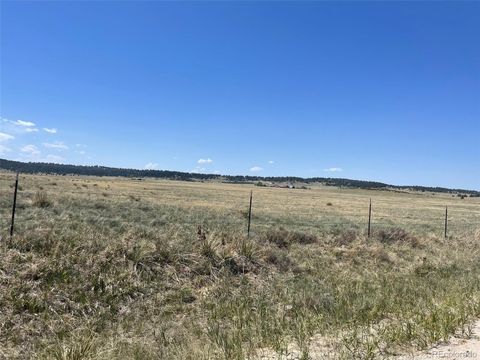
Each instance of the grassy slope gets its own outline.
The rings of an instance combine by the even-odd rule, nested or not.
[[[461,199],[443,195],[317,188],[309,190],[270,189],[239,185],[76,177],[22,176],[17,222],[17,233],[12,242],[5,238],[8,225],[12,175],[3,173],[0,177],[2,248],[0,270],[0,357],[19,358],[37,357],[67,359],[90,358],[184,359],[257,357],[260,349],[284,353],[294,346],[307,358],[320,355],[312,343],[312,337],[321,339],[337,357],[370,358],[414,347],[425,347],[458,330],[468,332],[469,321],[480,314],[480,285],[479,240],[480,198]],[[245,239],[245,213],[251,188],[254,192],[253,237]],[[374,238],[366,239],[364,232],[369,197],[374,203]],[[451,237],[445,241],[442,236],[443,213],[446,203],[451,211]]]

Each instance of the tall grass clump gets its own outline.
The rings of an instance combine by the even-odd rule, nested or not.
[[[436,232],[423,233],[403,222],[381,229],[374,226],[371,238],[367,238],[364,226],[350,218],[352,209],[364,209],[365,193],[359,192],[350,200],[350,189],[296,191],[259,187],[250,237],[246,233],[246,220],[238,212],[248,204],[246,185],[145,180],[140,183],[131,179],[82,178],[80,184],[88,185],[88,191],[78,191],[66,177],[55,177],[58,191],[46,193],[41,190],[26,201],[24,197],[30,189],[48,188],[52,178],[27,176],[26,191],[20,192],[15,233],[12,240],[0,246],[0,359],[187,359],[322,359],[322,354],[334,359],[374,359],[424,349],[455,334],[470,336],[472,322],[480,316],[480,230],[452,235],[447,241]],[[1,219],[8,219],[12,201],[0,199]],[[379,192],[376,196],[386,200],[407,196],[404,205],[417,197]],[[326,226],[316,211],[328,211],[330,226]],[[335,199],[334,206],[327,208],[323,205],[330,199]],[[289,203],[287,212],[278,203]],[[332,193],[322,198],[324,190]],[[437,196],[432,202],[445,200]],[[2,230],[8,229],[4,220]]]
[[[35,207],[41,208],[45,208],[49,207],[53,205],[53,203],[46,192],[40,190],[35,193],[33,197],[32,204]]]

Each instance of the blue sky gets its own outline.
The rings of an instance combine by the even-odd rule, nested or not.
[[[480,2],[15,2],[1,1],[0,157],[29,161],[42,161],[231,174],[329,176],[382,181],[397,184],[433,185],[480,189]]]

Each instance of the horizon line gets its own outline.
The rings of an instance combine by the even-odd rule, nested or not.
[[[307,177],[288,175],[267,176],[257,175],[224,174],[212,173],[193,172],[176,170],[156,169],[144,169],[124,167],[117,167],[101,165],[84,165],[49,162],[44,162],[9,160],[5,158],[0,158],[0,161],[5,161],[24,164],[49,164],[59,166],[86,167],[95,167],[122,170],[133,170],[147,173],[162,172],[172,172],[184,174],[206,176],[219,178],[222,177],[240,177],[256,179],[268,179],[291,178],[303,180],[327,179],[343,180],[370,183],[375,183],[386,187],[403,188],[410,188],[439,189],[446,190],[471,192],[480,193],[480,189],[469,189],[455,188],[432,185],[403,185],[391,184],[380,181],[372,180],[366,180],[336,177],[325,177],[319,176],[311,177]],[[9,170],[1,167],[0,169]],[[92,175],[83,175],[86,176],[94,176]]]

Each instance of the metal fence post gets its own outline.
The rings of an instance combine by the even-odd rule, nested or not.
[[[448,206],[446,206],[445,211],[445,217],[444,232],[444,236],[445,240],[447,238],[448,224]]]
[[[372,202],[370,197],[369,207],[369,211],[368,224],[368,238],[370,238],[371,234],[371,220],[372,206]]]
[[[15,185],[14,196],[12,209],[12,213],[10,231],[10,238],[12,238],[13,237],[14,229],[15,214],[17,198],[18,186],[19,177],[19,173],[17,172],[16,176]]]
[[[252,207],[252,203],[253,191],[251,191],[250,196],[249,206],[248,219],[247,237],[251,236],[250,235],[251,217]]]

